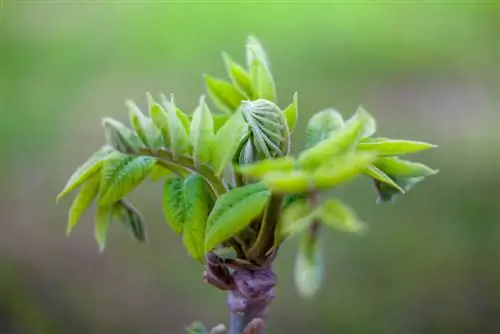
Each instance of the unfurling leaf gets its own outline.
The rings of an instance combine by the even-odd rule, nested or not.
[[[376,122],[374,118],[370,116],[371,117],[368,117],[365,123],[363,131],[361,137],[364,138],[369,137],[375,133],[376,131]],[[369,115],[367,111],[365,110],[363,106],[359,106],[358,109],[359,112],[360,110],[364,113]]]
[[[248,36],[246,43],[246,55],[247,65],[250,69],[252,63],[257,59],[266,67],[268,68],[270,67],[268,58],[267,54],[264,49],[259,40],[254,36]]]
[[[262,177],[266,174],[270,172],[274,172],[278,171],[285,172],[291,172],[295,165],[295,158],[288,156],[280,158],[261,160],[251,164],[238,165],[234,168],[240,173],[247,176],[258,177]]]
[[[242,231],[252,220],[261,215],[270,197],[271,193],[264,183],[256,183],[233,189],[219,197],[214,206],[208,218],[205,240],[205,252],[210,251],[218,245]]]
[[[127,100],[126,104],[129,109],[130,122],[136,133],[140,139],[147,147],[154,148],[162,148],[164,145],[164,140],[161,132],[156,126],[152,120],[143,114],[136,104],[132,100]]]
[[[101,171],[101,182],[98,197],[98,201],[99,205],[107,205],[112,204],[122,198],[131,191],[148,176],[156,162],[154,158],[148,157],[123,155],[117,152],[106,161]]]
[[[274,102],[276,101],[276,90],[275,83],[269,68],[257,57],[255,55],[250,65],[250,78],[252,86],[253,97],[256,99],[265,99]]]
[[[298,162],[301,168],[309,169],[313,169],[319,166],[323,161],[328,160],[337,155],[353,150],[357,145],[366,124],[371,117],[368,113],[361,109],[356,112],[356,114],[347,121],[344,126],[335,131],[326,139],[321,141],[314,146],[304,151],[299,155]]]
[[[288,107],[283,110],[283,114],[285,118],[289,131],[291,134],[294,129],[297,122],[298,116],[298,96],[297,91],[293,96],[293,101]]]
[[[265,158],[272,158],[280,156],[287,155],[289,150],[289,140],[290,134],[285,119],[281,110],[273,103],[263,99],[252,101],[246,101],[242,102],[241,109],[242,114],[251,131],[253,139],[253,143],[258,152]]]
[[[192,117],[190,134],[193,147],[193,154],[196,164],[206,163],[210,160],[212,147],[214,140],[214,126],[212,116],[206,104],[203,95],[200,99],[199,104]]]
[[[316,210],[316,216],[324,225],[346,232],[360,232],[364,230],[365,224],[359,220],[356,214],[352,209],[345,205],[341,201],[334,199],[328,199],[318,208]]]
[[[189,152],[190,145],[190,141],[189,136],[187,129],[189,129],[189,121],[185,115],[181,111],[176,108],[173,95],[172,94],[169,102],[164,96],[162,96],[163,104],[165,108],[165,112],[168,120],[168,129],[170,137],[170,148],[174,157],[180,156]]]
[[[384,157],[382,158],[378,158],[374,163],[375,166],[382,170],[386,173],[390,175],[396,175],[400,177],[413,177],[428,176],[436,174],[439,171],[434,170],[423,164],[400,159],[396,157]]]
[[[400,194],[396,189],[386,184],[375,181],[375,185],[379,196],[376,203],[385,202],[393,202],[396,196]],[[397,183],[399,187],[403,189],[406,193],[417,184],[425,179],[425,177],[413,177],[407,178],[403,177],[391,176],[392,179]]]
[[[367,175],[378,181],[389,185],[398,190],[399,192],[404,193],[404,190],[397,185],[391,177],[390,177],[384,172],[377,167],[373,165],[371,165],[363,172]]]
[[[136,133],[131,130],[121,123],[111,118],[104,118],[102,122],[102,126],[104,127],[105,135],[107,143],[117,151],[123,153],[129,153],[134,152],[138,149],[145,146],[144,145],[139,138]]]
[[[143,242],[146,240],[146,231],[142,216],[139,213],[133,206],[124,200],[120,200],[113,205],[113,216],[119,219],[124,225],[130,229],[132,233],[136,240]]]
[[[306,233],[305,232],[302,236],[294,268],[294,277],[297,290],[302,297],[309,298],[313,296],[319,289],[322,283],[323,269],[322,256],[318,241]]]
[[[88,208],[97,194],[99,188],[100,178],[100,174],[94,174],[87,182],[83,184],[80,191],[75,198],[71,207],[69,211],[69,216],[68,221],[67,230],[66,234],[69,235],[74,227],[77,225],[80,219],[84,213]]]
[[[337,111],[331,108],[330,108],[319,111],[315,114],[309,119],[306,132],[307,136],[306,147],[310,148],[314,146],[324,140],[331,137],[333,133],[344,126],[344,121],[342,115]]]
[[[96,241],[99,246],[101,253],[104,249],[106,244],[107,235],[109,227],[112,221],[113,215],[113,205],[98,205],[96,212],[94,233]]]
[[[242,66],[233,61],[229,55],[223,52],[223,56],[227,71],[232,81],[234,86],[238,89],[245,95],[247,99],[253,99],[252,87],[249,75]]]
[[[215,143],[213,146],[212,155],[212,164],[214,168],[216,176],[220,176],[226,166],[231,160],[239,146],[242,139],[248,132],[248,127],[240,112],[235,112],[216,134]]]
[[[436,145],[431,144],[423,142],[404,140],[387,139],[385,140],[380,139],[376,139],[373,141],[366,140],[359,143],[356,150],[363,151],[376,151],[381,156],[390,156],[407,154],[414,153],[421,151],[426,150],[437,147]]]
[[[217,107],[226,112],[230,114],[234,113],[239,107],[241,102],[247,98],[235,87],[231,83],[224,81],[216,79],[208,75],[205,75],[206,88],[209,96]]]
[[[295,201],[283,209],[279,223],[279,233],[277,233],[278,240],[275,241],[279,242],[288,236],[292,236],[296,234],[304,232],[309,226],[312,222],[314,218],[313,209],[308,202],[306,198],[302,198]]]
[[[84,163],[72,174],[64,188],[58,196],[57,195],[56,201],[68,194],[74,190],[94,175],[100,171],[105,160],[108,159],[113,150],[111,146],[105,145],[97,151]]]

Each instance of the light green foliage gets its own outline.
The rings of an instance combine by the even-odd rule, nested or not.
[[[322,256],[318,241],[306,233],[303,233],[301,238],[298,252],[294,268],[294,278],[296,287],[299,293],[302,297],[309,298],[313,296],[317,292],[321,285],[323,276],[323,267]]]
[[[119,152],[126,153],[133,152],[140,148],[144,146],[143,144],[135,132],[134,132],[121,123],[111,118],[106,117],[102,121],[102,125],[104,129],[106,141],[111,147]]]
[[[233,61],[229,55],[223,52],[223,57],[226,67],[226,69],[234,85],[240,92],[244,94],[247,99],[253,99],[252,85],[249,74],[247,72],[242,66]]]
[[[165,181],[163,192],[162,204],[164,216],[166,221],[174,231],[174,232],[178,234],[182,233],[183,228],[185,224],[185,212],[186,208],[185,193],[185,187],[184,180],[180,178],[173,178]]]
[[[359,220],[355,212],[349,207],[344,204],[340,201],[336,199],[327,199],[321,206],[316,209],[316,217],[325,225],[342,231],[349,232],[360,232],[364,230],[365,224]]]
[[[172,94],[170,101],[163,97],[163,104],[165,108],[166,115],[168,122],[168,129],[170,137],[170,148],[175,158],[176,157],[188,153],[190,145],[190,140],[186,128],[190,128],[186,121],[189,123],[188,117],[180,116],[184,114],[176,108],[173,95]]]
[[[216,177],[217,176],[221,175],[225,167],[232,159],[242,139],[246,134],[248,130],[248,127],[243,118],[240,112],[235,112],[217,133],[212,153],[212,164],[214,168]]]
[[[212,115],[206,104],[203,95],[200,99],[199,104],[192,116],[190,136],[193,147],[193,154],[196,164],[201,163],[206,163],[210,160],[211,156],[212,147],[214,143],[214,125]]]
[[[161,105],[155,102],[152,96],[148,93],[147,95],[148,99],[149,110],[150,116],[152,120],[155,125],[160,131],[162,135],[164,141],[163,143],[165,147],[171,147],[170,137],[170,133],[169,118],[165,110],[161,106]]]
[[[318,112],[311,117],[308,122],[306,132],[307,136],[307,140],[306,147],[310,148],[322,141],[332,136],[334,132],[344,126],[344,121],[342,115],[337,111],[331,108],[327,108],[329,109],[324,109]]]
[[[156,159],[149,157],[138,157],[126,155],[116,152],[106,160],[101,171],[101,181],[98,196],[98,201],[99,205],[103,205],[112,204],[120,199],[131,191],[148,176],[156,162]]]
[[[232,190],[218,198],[211,213],[208,218],[206,235],[205,240],[205,253],[214,248],[219,244],[232,237],[238,233],[248,225],[252,220],[261,215],[271,194],[268,188],[262,183],[256,183],[237,188]]]
[[[258,177],[262,177],[268,173],[276,171],[291,172],[295,166],[295,158],[288,156],[270,160],[262,160],[252,164],[239,165],[235,166],[235,169],[242,174],[247,176]]]
[[[437,147],[435,145],[423,142],[404,140],[384,139],[378,139],[373,141],[365,141],[358,144],[357,149],[361,151],[376,151],[379,155],[384,156],[390,156],[407,154],[419,152],[425,150]]]
[[[232,115],[226,114],[212,114],[213,121],[214,125],[214,133],[217,133],[227,121],[230,117]]]
[[[313,208],[308,202],[306,198],[301,198],[294,201],[289,205],[283,209],[279,222],[279,231],[276,242],[278,243],[282,240],[288,236],[292,236],[299,233],[303,232],[308,228],[315,217],[313,213]]]
[[[267,67],[263,61],[255,51],[256,50],[250,50],[253,56],[250,58],[252,59],[249,65],[250,67],[250,78],[252,85],[252,89],[254,98],[265,99],[274,102],[276,101],[276,90],[275,83],[272,77],[269,67]]]
[[[205,75],[205,81],[206,87],[208,94],[215,104],[219,108],[223,111],[230,114],[234,113],[239,107],[241,101],[247,98],[235,87],[229,82],[217,79],[209,75]]]
[[[136,240],[144,242],[146,239],[146,229],[142,217],[136,209],[130,204],[126,200],[121,200],[114,203],[113,208],[113,217],[119,219],[124,225],[130,229],[132,233]]]
[[[103,251],[106,245],[108,229],[112,221],[113,215],[113,204],[109,205],[98,205],[96,212],[95,223],[94,234],[96,241],[99,246],[101,252]]]
[[[386,173],[392,175],[396,175],[402,177],[417,177],[434,175],[438,172],[432,169],[427,166],[423,164],[400,159],[396,157],[382,157],[384,158],[379,158],[373,163],[376,167],[382,170]]]
[[[148,147],[155,148],[160,148],[164,146],[164,140],[161,132],[156,126],[151,119],[144,115],[138,107],[133,101],[127,100],[126,104],[129,109],[129,113],[130,123],[141,141]]]
[[[70,207],[68,220],[67,231],[67,235],[69,235],[74,227],[77,225],[80,219],[84,213],[88,208],[97,194],[99,188],[100,178],[100,174],[94,174],[81,188],[80,192],[78,194],[75,198],[71,207]]]
[[[367,175],[380,182],[385,183],[389,185],[397,190],[402,193],[404,193],[404,190],[400,187],[398,186],[396,182],[392,179],[385,173],[377,167],[373,165],[371,165],[363,172]]]
[[[291,134],[294,129],[298,119],[298,94],[296,91],[293,96],[293,102],[287,107],[283,110],[283,114],[285,118],[288,128],[288,129]]]

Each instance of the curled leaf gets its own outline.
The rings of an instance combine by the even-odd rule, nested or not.
[[[373,165],[371,165],[363,172],[367,175],[378,181],[389,185],[398,190],[399,192],[404,193],[404,190],[395,183],[393,179],[390,177],[384,172],[377,167]]]
[[[103,119],[102,126],[104,127],[105,135],[107,143],[117,151],[123,153],[130,153],[134,152],[140,148],[144,146],[144,145],[139,138],[136,133],[135,133],[121,123],[111,118],[108,117]]]
[[[113,211],[114,217],[118,218],[124,225],[130,229],[132,233],[136,240],[143,242],[146,240],[146,231],[142,216],[139,213],[133,206],[124,200],[120,200],[113,205]]]
[[[332,108],[328,108],[320,111],[315,114],[309,119],[306,132],[307,134],[307,147],[310,148],[314,146],[320,142],[332,136],[334,132],[344,126],[344,121],[342,116],[339,112]]]
[[[285,118],[290,134],[291,133],[295,127],[298,117],[298,95],[296,91],[293,96],[293,101],[288,107],[283,110],[283,114]]]

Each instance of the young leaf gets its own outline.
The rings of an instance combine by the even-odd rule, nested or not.
[[[80,191],[75,198],[69,212],[68,222],[66,234],[69,235],[74,227],[77,225],[80,219],[84,213],[88,208],[97,194],[99,188],[100,178],[100,174],[95,174],[85,183],[84,183]]]
[[[142,142],[146,144],[147,147],[154,148],[160,148],[164,146],[164,140],[161,132],[155,125],[152,120],[143,114],[135,103],[131,100],[127,100],[126,104],[129,109],[130,122],[135,131]]]
[[[242,66],[233,61],[229,55],[223,52],[223,56],[227,71],[235,87],[241,91],[249,99],[253,99],[252,87],[249,75]]]
[[[265,174],[262,179],[267,185],[273,193],[281,194],[294,193],[302,193],[310,191],[315,189],[313,182],[313,176],[312,172],[295,170],[290,172],[278,171],[270,172]]]
[[[176,174],[171,170],[165,168],[159,165],[155,164],[152,169],[150,173],[150,177],[152,181],[157,181],[163,178],[168,178],[176,176]]]
[[[96,212],[94,233],[96,241],[99,246],[101,253],[104,249],[106,244],[107,235],[109,227],[112,221],[113,215],[113,205],[98,205]]]
[[[117,153],[105,162],[101,172],[101,182],[98,197],[98,203],[101,205],[105,205],[112,204],[122,198],[133,189],[148,176],[156,162],[155,158],[147,157],[138,157],[125,155]]]
[[[363,110],[358,110],[358,112],[350,119],[346,122],[345,126],[333,132],[330,137],[320,142],[314,146],[304,151],[299,155],[298,162],[300,167],[306,169],[313,169],[319,166],[325,160],[330,159],[336,155],[347,152],[356,147],[366,123],[371,117],[368,113]]]
[[[356,214],[352,209],[345,205],[341,201],[334,199],[328,199],[317,209],[316,216],[324,225],[346,232],[362,232],[365,228],[365,224],[359,220]]]
[[[230,114],[234,113],[239,107],[241,102],[247,98],[236,88],[232,84],[228,82],[216,79],[209,75],[205,75],[205,79],[206,87],[208,94],[216,106],[222,110]]]
[[[188,177],[184,183],[184,194],[185,206],[183,229],[183,242],[189,253],[192,257],[200,262],[204,262],[204,244],[207,218],[209,213],[211,201],[210,197],[207,191],[205,182],[203,178],[197,174],[193,174]]]
[[[271,193],[263,183],[255,183],[248,185],[233,189],[219,197],[207,220],[207,229],[205,239],[205,252],[210,251],[218,245],[242,231],[250,222],[262,213],[270,197]]]
[[[155,102],[150,94],[148,92],[148,98],[149,110],[150,116],[154,124],[160,131],[162,135],[163,139],[163,146],[167,147],[171,147],[170,137],[169,122],[169,118],[165,110],[161,106],[161,105]]]
[[[285,118],[290,134],[291,133],[295,127],[298,117],[298,96],[297,91],[293,96],[293,101],[288,107],[283,110],[283,114]]]
[[[390,156],[408,154],[430,149],[438,146],[423,142],[404,140],[399,140],[389,139],[384,141],[379,140],[371,142],[369,141],[360,142],[357,147],[357,151],[374,151],[378,152],[380,156]]]
[[[310,148],[314,146],[320,142],[332,136],[334,132],[343,127],[344,125],[344,121],[342,115],[337,111],[331,108],[330,108],[319,111],[315,114],[309,119],[306,132],[307,134],[306,147]]]
[[[389,185],[376,181],[375,180],[375,185],[379,196],[376,203],[385,202],[394,202],[396,196],[401,193]],[[425,179],[425,177],[413,177],[407,178],[403,177],[391,176],[392,179],[397,183],[399,187],[403,189],[406,193],[417,184]]]
[[[179,178],[166,179],[163,190],[162,206],[165,219],[169,226],[173,229],[175,233],[180,234],[184,228],[185,220],[186,202],[184,196],[184,179]]]
[[[309,298],[313,296],[319,289],[321,285],[323,273],[322,266],[322,258],[320,248],[317,240],[311,238],[308,234],[304,233],[302,237],[294,268],[294,276],[296,288],[302,297]]]
[[[194,113],[192,118],[190,136],[191,134],[191,140],[193,147],[193,154],[196,164],[207,163],[210,159],[211,151],[214,139],[214,127],[212,115],[202,96],[200,99],[199,104]]]
[[[190,145],[189,135],[185,128],[189,128],[189,121],[185,115],[176,108],[173,95],[172,94],[169,102],[164,96],[162,98],[168,120],[168,126],[170,137],[170,148],[175,158],[176,157],[188,153]],[[187,119],[188,124],[185,123]]]
[[[105,145],[97,151],[84,163],[72,174],[64,188],[57,197],[56,200],[57,201],[74,190],[94,175],[100,171],[105,160],[108,159],[113,150],[111,146]]]
[[[126,153],[133,152],[142,147],[144,147],[144,145],[139,138],[136,133],[135,133],[121,123],[111,118],[107,117],[102,120],[102,125],[104,128],[106,140],[109,145],[119,152]]]
[[[224,114],[212,114],[213,121],[214,125],[214,133],[217,133],[227,121],[230,117],[232,115]]]
[[[260,61],[266,68],[270,67],[268,58],[267,54],[264,49],[259,40],[254,36],[248,36],[246,43],[246,55],[247,65],[250,69],[252,63],[256,60]]]
[[[235,166],[235,170],[242,174],[247,176],[258,177],[262,177],[266,174],[270,172],[280,171],[284,171],[288,172],[292,171],[295,165],[295,158],[288,156],[279,158],[262,160],[256,162],[252,164],[248,164],[240,165]]]
[[[274,102],[276,101],[276,90],[275,83],[269,68],[256,56],[252,58],[254,58],[250,65],[250,77],[252,88],[253,95],[255,99],[265,99]]]
[[[212,157],[212,162],[216,176],[220,176],[228,162],[230,162],[238,147],[243,137],[247,134],[248,128],[240,112],[235,112],[216,134],[215,142],[213,146]]]
[[[402,177],[413,177],[428,176],[433,175],[437,173],[437,171],[432,169],[427,166],[423,164],[400,159],[396,157],[385,157],[383,158],[378,158],[373,164],[381,170],[382,170],[386,173],[392,175],[396,175]]]
[[[390,177],[384,172],[377,167],[373,165],[371,165],[363,172],[367,175],[373,178],[374,179],[387,184],[393,187],[399,191],[399,192],[404,193],[404,190],[397,185],[391,177]]]
[[[118,218],[121,222],[131,230],[136,240],[143,242],[146,240],[146,231],[142,216],[139,213],[132,205],[128,203],[124,200],[121,200],[113,204],[113,216]]]
[[[361,137],[364,138],[369,137],[375,133],[376,131],[376,122],[374,118],[370,116],[370,117],[367,118]],[[358,109],[358,111],[362,110],[361,111],[366,114],[369,115],[367,111],[365,110],[363,106],[359,106]]]
[[[313,211],[306,198],[303,198],[295,201],[283,209],[279,223],[279,229],[277,235],[278,238],[277,243],[286,237],[289,236],[304,232],[308,227],[314,218]]]

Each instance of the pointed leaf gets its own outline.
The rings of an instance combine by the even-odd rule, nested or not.
[[[319,166],[325,160],[330,159],[336,155],[350,151],[357,145],[367,120],[371,118],[369,114],[362,110],[358,110],[358,112],[350,119],[346,122],[345,126],[333,132],[330,137],[320,142],[314,146],[302,152],[298,159],[299,164],[302,168],[309,169],[313,169]]]
[[[369,137],[375,133],[376,131],[376,122],[374,118],[370,115],[366,120],[362,135],[363,138],[368,137]],[[358,109],[358,111],[362,110],[361,111],[366,114],[369,115],[369,113],[365,110],[363,106],[359,106]]]
[[[247,134],[248,127],[239,111],[238,113],[233,114],[217,133],[213,147],[212,156],[212,162],[216,176],[220,176],[224,169],[227,163],[231,161],[243,137]]]
[[[175,177],[176,175],[173,171],[165,168],[159,165],[155,164],[152,169],[150,173],[150,177],[152,181],[157,181],[163,178],[166,178]]]
[[[250,65],[250,78],[252,86],[253,97],[256,99],[265,99],[274,102],[276,101],[276,90],[275,83],[269,68],[259,59],[255,55],[254,58]]]
[[[230,117],[232,115],[224,114],[212,114],[213,121],[214,125],[214,133],[217,133],[227,121]]]
[[[94,174],[82,187],[80,191],[75,198],[71,207],[70,207],[66,234],[69,235],[74,227],[77,225],[80,219],[84,213],[88,208],[97,194],[99,188],[100,178],[100,174]]]
[[[153,122],[153,121],[143,114],[135,103],[131,100],[127,100],[126,104],[129,109],[130,122],[135,131],[142,142],[146,144],[147,147],[154,148],[160,148],[164,146],[164,140],[160,131]]]
[[[113,204],[113,211],[114,217],[116,217],[126,226],[132,231],[132,233],[136,240],[143,242],[146,240],[146,231],[142,216],[139,213],[133,206],[124,200],[121,200]]]
[[[402,193],[404,193],[404,190],[397,185],[394,181],[394,180],[381,170],[375,166],[371,165],[363,172],[367,175],[379,181],[387,184],[393,187]]]
[[[104,162],[109,157],[113,150],[110,145],[105,145],[97,151],[84,163],[72,174],[64,188],[61,192],[57,197],[56,201],[68,194],[74,190],[94,175],[98,173],[101,169]]]
[[[208,75],[205,75],[205,79],[206,87],[208,94],[216,106],[222,110],[230,114],[234,113],[238,109],[240,105],[241,101],[246,100],[246,97],[236,88],[230,83],[222,80],[220,80]]]
[[[252,220],[261,215],[270,197],[271,193],[263,183],[256,183],[233,189],[219,197],[208,218],[205,240],[205,252],[210,251],[218,245],[242,231]]]
[[[277,233],[278,238],[277,243],[286,237],[295,235],[303,232],[307,229],[314,219],[313,210],[306,198],[304,198],[295,201],[284,209],[283,209],[279,223],[279,233]]]
[[[101,173],[101,182],[98,197],[98,204],[103,205],[112,204],[122,198],[131,191],[148,176],[156,162],[155,158],[147,157],[138,157],[125,155],[117,153],[104,163]]]
[[[436,145],[431,144],[423,142],[405,140],[401,140],[389,139],[390,140],[380,141],[379,140],[371,142],[367,141],[359,143],[357,147],[357,151],[374,151],[378,152],[380,156],[387,156],[400,155],[414,153],[421,151],[426,150],[437,147]]]
[[[107,117],[102,120],[102,125],[104,128],[106,140],[109,145],[119,152],[124,153],[129,153],[134,152],[140,148],[145,146],[144,145],[139,138],[136,133],[131,130],[121,123],[111,118]]]
[[[268,58],[267,54],[259,40],[254,36],[248,36],[246,43],[246,54],[247,66],[250,67],[254,60],[259,60],[264,66],[268,68],[270,67]]]
[[[170,136],[170,148],[175,158],[176,157],[185,154],[189,152],[190,145],[190,141],[188,133],[185,128],[189,128],[189,121],[185,115],[181,111],[176,108],[173,95],[172,94],[169,102],[163,95],[162,98],[168,120],[168,129]]]
[[[322,282],[323,270],[322,257],[318,242],[312,239],[308,234],[304,233],[302,237],[294,268],[294,278],[296,287],[300,296],[306,298],[312,297],[319,289]]]
[[[318,217],[324,225],[346,232],[362,232],[365,228],[365,224],[359,220],[355,212],[349,207],[345,205],[340,201],[335,199],[327,199],[316,211],[316,217]]]
[[[320,142],[332,136],[334,132],[345,126],[344,125],[344,121],[342,116],[339,112],[332,108],[328,108],[320,111],[315,114],[309,119],[307,127],[307,148],[311,148]]]
[[[311,172],[294,170],[290,172],[276,171],[267,173],[261,178],[267,185],[273,193],[281,194],[292,193],[301,193],[316,189],[313,183],[313,175]]]
[[[193,146],[193,154],[196,164],[200,164],[207,163],[210,159],[212,147],[214,140],[214,127],[212,115],[202,96],[198,106],[195,111],[191,123],[191,129],[190,133],[191,137],[191,142]]]
[[[295,127],[298,117],[298,96],[297,91],[293,96],[293,101],[288,107],[283,110],[283,114],[285,118],[288,128],[290,132],[291,133]]]
[[[113,213],[113,205],[98,205],[96,212],[94,233],[96,241],[99,246],[101,252],[105,250],[107,235],[109,227],[112,221]]]
[[[252,93],[252,87],[249,75],[242,66],[233,61],[229,55],[223,52],[223,56],[227,71],[235,87],[241,91],[248,99],[252,99],[253,94]]]
[[[257,163],[240,165],[235,166],[235,170],[242,174],[247,176],[258,177],[262,177],[266,174],[270,172],[280,171],[284,171],[288,172],[292,171],[295,165],[295,158],[288,156],[279,158],[262,160],[255,162]]]
[[[378,158],[375,162],[374,165],[388,174],[392,175],[396,175],[402,177],[413,177],[428,176],[436,174],[439,171],[434,170],[423,164],[400,159],[396,157],[386,157],[382,158]]]
[[[395,198],[402,193],[392,187],[384,183],[376,181],[375,184],[379,196],[377,199],[377,203],[386,202],[394,202]],[[403,177],[391,176],[396,183],[397,183],[399,187],[403,189],[406,193],[416,185],[425,179],[425,177],[413,177],[407,178]]]
[[[152,96],[148,94],[149,113],[152,120],[155,125],[160,131],[162,135],[164,141],[163,143],[165,147],[171,147],[170,134],[169,117],[166,111],[162,108],[160,104],[157,103],[153,100]]]
[[[186,202],[184,198],[184,180],[180,178],[173,178],[171,179],[167,179],[164,185],[163,194],[162,204],[164,216],[166,221],[176,234],[180,234],[184,228],[185,220]]]

